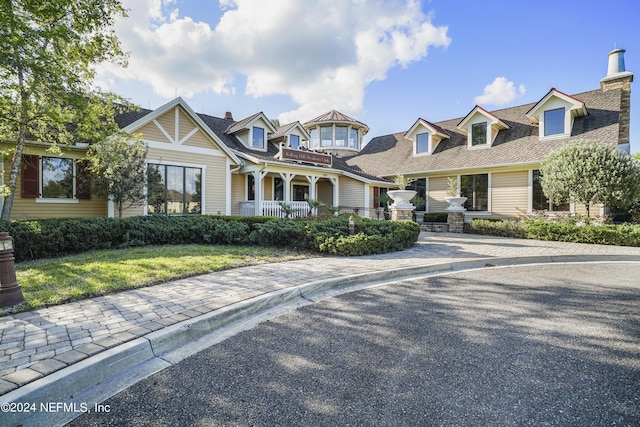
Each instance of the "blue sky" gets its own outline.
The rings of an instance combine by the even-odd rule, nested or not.
[[[302,123],[334,108],[367,124],[371,129],[364,139],[406,130],[420,117],[432,122],[465,116],[478,103],[489,111],[538,101],[553,87],[571,95],[599,88],[599,82],[607,73],[607,53],[616,47],[625,49],[626,70],[640,74],[640,3],[636,0],[580,1],[539,0],[534,2],[495,0],[488,1],[438,0],[425,1],[389,0],[221,0],[123,0],[124,6],[130,9],[128,18],[121,20],[115,28],[125,50],[130,53],[129,67],[122,71],[107,64],[98,71],[99,86],[117,93],[146,108],[155,108],[180,95],[197,111],[220,117],[230,110],[237,121],[259,111],[284,123],[299,119]],[[632,83],[631,153],[640,152],[640,87]]]

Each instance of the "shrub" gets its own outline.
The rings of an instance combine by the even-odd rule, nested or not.
[[[541,219],[518,221],[493,222],[482,219],[474,219],[471,224],[467,226],[467,231],[472,233],[508,237],[525,238],[541,240],[612,245],[640,247],[640,225],[627,224],[619,225],[609,225],[579,224],[572,220],[547,221],[546,219]]]
[[[448,213],[446,212],[440,212],[436,213],[425,213],[423,217],[423,221],[426,222],[441,222],[446,223],[448,218]]]
[[[58,256],[106,248],[122,248],[145,245],[190,244],[258,245],[294,248],[300,250],[313,250],[325,253],[349,255],[360,255],[400,250],[414,245],[419,233],[419,226],[411,222],[398,222],[378,221],[356,218],[356,227],[359,237],[349,236],[348,215],[319,220],[315,218],[290,220],[261,217],[198,216],[144,216],[119,219],[108,218],[54,219],[26,221],[0,222],[0,229],[8,231],[14,239],[14,256],[18,262],[28,260]]]

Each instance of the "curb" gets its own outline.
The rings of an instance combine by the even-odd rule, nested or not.
[[[379,271],[316,281],[254,297],[170,326],[104,351],[21,387],[0,397],[0,404],[17,403],[37,405],[34,410],[19,412],[3,412],[0,426],[43,426],[64,425],[85,412],[93,411],[96,405],[139,381],[223,340],[266,320],[300,307],[312,304],[326,298],[396,281],[432,276],[454,272],[492,267],[500,267],[552,263],[617,262],[640,262],[640,255],[562,255],[558,256],[534,256],[503,258],[485,258]]]

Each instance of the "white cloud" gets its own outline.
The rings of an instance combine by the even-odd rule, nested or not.
[[[526,92],[525,86],[521,83],[516,90],[514,82],[508,81],[506,77],[497,77],[493,82],[485,86],[483,95],[476,97],[474,101],[479,105],[488,105],[501,106],[512,102],[516,97],[521,96]]]
[[[130,9],[128,18],[117,24],[116,31],[124,50],[130,52],[129,67],[123,71],[105,65],[100,71],[100,81],[116,78],[149,83],[156,93],[166,98],[172,98],[176,92],[188,98],[200,93],[228,94],[235,93],[238,74],[246,77],[246,87],[237,90],[254,97],[277,94],[289,96],[300,108],[280,116],[281,121],[310,118],[334,108],[349,114],[361,112],[366,84],[385,79],[388,71],[395,66],[405,67],[426,57],[429,47],[447,47],[450,42],[446,27],[436,27],[431,23],[432,17],[423,13],[418,0],[324,0],[313,1],[283,0],[276,2],[257,0],[227,0],[219,2],[222,14],[214,28],[205,22],[209,17],[179,17],[177,10],[180,2],[163,0],[124,0],[124,5]]]

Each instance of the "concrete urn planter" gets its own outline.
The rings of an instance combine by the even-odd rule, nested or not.
[[[467,199],[467,197],[445,197],[445,201],[450,205],[444,210],[448,211],[453,212],[461,212],[466,210],[463,206]]]
[[[395,208],[404,209],[411,209],[415,206],[409,201],[418,193],[414,190],[392,190],[387,192],[387,195],[395,202],[390,206]]]

